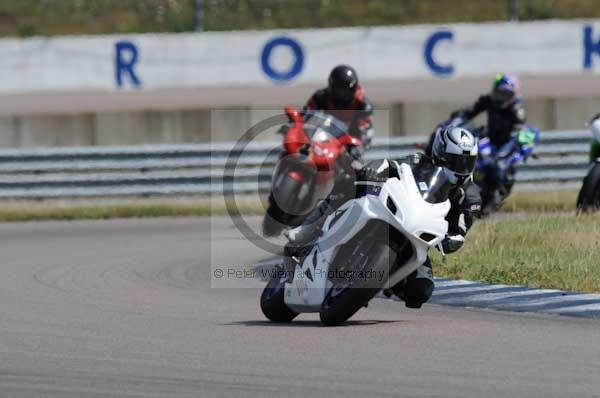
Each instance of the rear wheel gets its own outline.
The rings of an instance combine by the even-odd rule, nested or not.
[[[284,323],[292,321],[298,314],[290,309],[285,303],[284,300],[285,284],[286,278],[275,275],[269,281],[262,292],[260,302],[262,312],[268,319],[274,322]]]
[[[364,236],[358,244],[349,241],[336,257],[335,263],[331,270],[334,277],[330,279],[333,284],[324,301],[320,313],[320,318],[323,325],[333,326],[338,325],[346,321],[365,305],[385,286],[397,257],[397,253],[390,245],[390,237],[387,228],[378,227],[376,234]],[[354,250],[346,250],[350,248]]]
[[[585,178],[578,197],[577,206],[578,210],[585,212],[598,210],[600,207],[600,163],[596,163]]]
[[[496,183],[491,171],[486,169],[484,170],[478,170],[474,175],[474,181],[479,186],[482,204],[480,215],[482,217],[488,216],[497,209],[497,191],[495,187]]]

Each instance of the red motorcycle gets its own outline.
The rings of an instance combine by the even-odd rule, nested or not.
[[[273,176],[271,192],[268,201],[268,207],[263,222],[263,235],[268,236],[275,236],[281,233],[285,228],[300,225],[308,213],[315,208],[320,199],[324,199],[333,191],[337,192],[348,189],[354,190],[354,176],[353,159],[349,153],[352,147],[359,147],[363,144],[361,140],[352,136],[347,133],[347,125],[333,116],[319,111],[310,111],[302,114],[292,107],[286,107],[285,111],[291,123],[281,130],[284,135],[283,152],[279,159]]]

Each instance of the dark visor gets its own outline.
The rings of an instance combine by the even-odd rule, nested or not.
[[[462,175],[467,175],[471,174],[475,166],[477,156],[465,155],[448,154],[445,156],[446,160],[446,167],[457,174]]]
[[[492,96],[493,99],[498,102],[505,102],[511,100],[514,96],[514,92],[510,90],[504,89],[497,89],[493,91]]]
[[[336,99],[342,100],[346,102],[350,102],[353,98],[355,93],[355,86],[349,88],[348,83],[342,82],[343,83],[334,84],[331,88],[332,92],[332,96]]]

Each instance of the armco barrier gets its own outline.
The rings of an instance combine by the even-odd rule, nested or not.
[[[250,193],[269,189],[273,167],[277,159],[280,141],[249,143],[242,151],[232,151],[234,143],[103,147],[53,148],[17,150],[10,149],[0,150],[0,198],[10,199],[23,198],[36,199],[78,197],[214,194],[222,193],[225,170],[233,170],[227,162],[235,159],[237,166],[234,173],[234,192],[239,193]],[[516,190],[547,190],[578,187],[588,168],[587,156],[590,137],[586,131],[542,132],[542,139],[536,150],[539,159],[531,159],[518,170]],[[427,139],[423,137],[400,137],[387,139],[378,139],[366,156],[367,160],[386,157],[397,158],[416,151],[416,143]]]

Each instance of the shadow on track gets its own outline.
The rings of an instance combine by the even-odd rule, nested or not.
[[[260,327],[326,327],[317,320],[295,321],[287,323],[277,323],[266,320],[251,320],[249,321],[242,321],[220,324],[223,326],[237,326]],[[394,323],[407,323],[412,322],[405,320],[350,320],[336,327],[363,326],[369,326]]]

